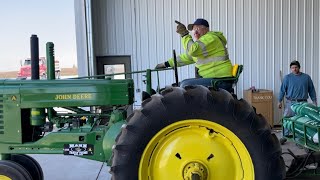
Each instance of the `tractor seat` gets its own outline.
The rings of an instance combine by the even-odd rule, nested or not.
[[[240,65],[236,64],[233,66],[232,73],[232,77],[216,78],[212,79],[211,83],[214,89],[218,89],[224,81],[225,84],[226,83],[230,83],[233,87],[238,81],[238,79],[243,70],[243,65]]]
[[[184,87],[190,85],[202,85],[208,87],[214,87],[212,88],[217,89],[221,88],[226,90],[232,93],[234,92],[233,87],[238,81],[238,79],[243,69],[243,65],[234,64],[232,71],[232,77],[214,78],[200,78],[188,79],[184,80],[180,83],[180,87]]]

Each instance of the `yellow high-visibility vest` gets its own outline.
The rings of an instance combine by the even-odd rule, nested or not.
[[[198,74],[204,78],[209,78],[232,77],[232,66],[226,46],[227,42],[222,32],[213,32],[211,31],[200,37],[198,41],[193,41],[191,35],[187,35],[182,38],[182,44],[184,49],[186,53],[182,54],[177,57],[177,65],[182,66],[195,63],[195,66],[199,69]],[[175,66],[172,58],[168,60],[171,67]]]

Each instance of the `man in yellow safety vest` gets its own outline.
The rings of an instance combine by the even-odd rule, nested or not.
[[[209,23],[204,19],[197,19],[194,23],[188,25],[188,31],[185,25],[177,21],[174,21],[178,24],[176,32],[181,35],[182,43],[185,53],[177,56],[177,66],[182,66],[191,64],[195,63],[195,65],[198,69],[198,73],[203,78],[190,79],[182,82],[183,86],[199,84],[204,85],[211,85],[211,79],[213,78],[232,77],[232,66],[226,46],[227,41],[222,32],[214,31],[209,31]],[[173,57],[167,61],[163,63],[157,64],[156,69],[166,68],[174,66]],[[194,41],[189,32],[191,30],[194,36]]]

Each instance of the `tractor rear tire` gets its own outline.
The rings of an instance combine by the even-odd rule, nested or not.
[[[246,175],[250,175],[245,179],[268,180],[279,180],[285,178],[285,165],[281,153],[281,148],[277,137],[273,134],[267,122],[262,116],[255,113],[252,107],[246,101],[237,99],[225,90],[211,91],[207,88],[203,86],[188,86],[184,88],[176,87],[168,88],[146,100],[142,104],[142,108],[136,111],[127,119],[127,123],[122,129],[116,140],[116,144],[113,149],[112,164],[110,171],[112,175],[112,180],[138,180],[159,179],[159,174],[164,176],[172,171],[178,171],[178,173],[167,176],[170,179],[184,179],[183,174],[187,174],[187,171],[182,171],[184,166],[188,169],[193,168],[197,170],[196,166],[200,167],[197,173],[201,175],[202,179],[213,179],[213,177],[219,177],[215,179],[228,179],[226,176],[214,176],[220,173],[226,174],[239,173],[229,179],[242,179]],[[240,171],[234,172],[233,168],[240,164],[246,165],[246,168],[240,168]],[[188,162],[189,167],[183,165],[189,157],[187,156],[192,156],[195,161]],[[227,162],[218,158],[223,156],[227,159],[232,159]],[[208,162],[212,158],[216,162],[215,166]],[[168,172],[163,172],[159,167],[164,168],[167,166]],[[206,154],[208,150],[215,152],[209,156]],[[202,160],[201,158],[204,153],[209,158]],[[231,167],[225,167],[224,163],[230,163]],[[208,135],[200,134],[206,130],[208,131]],[[247,153],[247,157],[241,157],[241,150],[245,156]],[[220,144],[223,150],[219,153]],[[217,144],[217,146],[211,146],[211,140],[213,144]],[[228,157],[228,152],[233,152]],[[180,147],[174,147],[175,143]],[[234,158],[238,162],[232,162]],[[244,176],[238,176],[241,172]],[[157,154],[159,152],[163,153],[161,155]],[[167,157],[171,161],[166,161]],[[216,137],[218,142],[214,141]],[[180,138],[182,140],[179,145]]]

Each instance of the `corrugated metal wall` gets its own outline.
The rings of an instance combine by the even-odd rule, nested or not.
[[[85,11],[85,5],[84,1],[74,0],[75,21],[76,27],[75,32],[76,30],[76,34],[77,54],[78,73],[82,76],[88,75],[88,62],[87,44],[86,33],[86,19],[84,11]]]
[[[319,0],[107,0],[93,1],[93,16],[95,52],[97,56],[116,55],[130,55],[132,59],[132,71],[154,68],[157,63],[164,61],[172,56],[172,50],[176,49],[178,53],[182,52],[179,35],[175,31],[176,26],[173,20],[178,20],[185,24],[193,22],[196,18],[201,17],[208,20],[212,30],[223,31],[227,37],[229,51],[232,62],[244,65],[244,71],[237,86],[237,94],[241,98],[243,90],[253,86],[262,89],[269,89],[274,91],[274,106],[275,122],[279,121],[282,112],[276,108],[278,94],[280,86],[280,71],[285,75],[289,72],[289,63],[294,59],[300,60],[302,67],[302,71],[308,73],[313,79],[316,89],[319,95],[319,53],[320,49],[319,42],[319,12],[320,6]],[[190,78],[194,76],[194,66],[179,68],[180,79]],[[173,73],[160,73],[160,83],[162,87],[173,82]],[[133,76],[136,81],[136,88],[143,89],[142,76]],[[140,99],[139,94],[136,95],[138,101]]]

